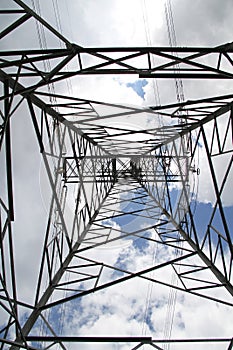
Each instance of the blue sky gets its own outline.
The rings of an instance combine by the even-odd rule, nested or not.
[[[131,88],[138,96],[144,100],[145,100],[145,93],[146,93],[144,88],[148,85],[148,81],[145,79],[138,79],[134,81],[126,82],[128,81],[123,81],[120,79],[115,79],[115,81],[119,83],[120,86],[126,86],[127,88]]]
[[[137,94],[139,96],[144,100],[145,94],[144,87],[148,85],[148,81],[145,79],[141,79],[139,80],[134,81],[136,82],[132,82],[126,83],[126,86],[133,89]]]

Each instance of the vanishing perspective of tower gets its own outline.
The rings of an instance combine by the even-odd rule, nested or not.
[[[219,349],[233,349],[232,338],[205,338],[171,339],[169,331],[164,339],[154,337],[149,334],[128,335],[72,334],[67,323],[65,332],[64,321],[72,311],[83,312],[80,302],[83,298],[93,296],[107,289],[130,288],[132,282],[138,280],[139,288],[148,288],[148,284],[174,291],[183,295],[190,295],[222,305],[233,306],[232,264],[233,258],[232,229],[232,215],[224,202],[224,197],[231,187],[232,181],[233,94],[208,97],[185,101],[183,97],[171,104],[144,107],[111,103],[82,98],[70,92],[69,78],[85,79],[92,75],[135,75],[140,79],[176,79],[177,88],[181,79],[210,79],[217,81],[233,78],[233,44],[229,43],[216,47],[83,47],[71,42],[21,0],[15,0],[0,11],[2,21],[0,73],[1,89],[0,115],[1,169],[0,227],[1,231],[0,260],[0,349],[67,349],[72,343],[75,348],[121,345],[126,349],[153,348],[166,350],[169,343],[176,349],[183,344],[203,346],[209,342],[219,344]],[[197,188],[200,181],[208,183],[213,199],[206,217],[197,208]],[[113,260],[115,251],[125,251],[130,259],[131,247],[136,247],[139,253],[150,249],[151,263],[145,263],[139,254],[133,257],[133,264],[127,264],[126,257]],[[27,45],[26,25],[32,23],[38,31],[41,47]],[[22,266],[23,240],[32,241],[32,236],[36,243],[29,254],[38,262],[27,261],[27,266]],[[40,164],[38,189],[33,181],[36,176],[35,164]],[[21,41],[22,49],[8,43],[12,40]],[[199,168],[199,157],[204,158],[205,169]],[[48,39],[45,47],[43,47],[45,32]],[[33,276],[27,278],[30,270]],[[38,201],[44,208],[39,208]]]

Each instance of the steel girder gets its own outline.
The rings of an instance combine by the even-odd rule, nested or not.
[[[19,0],[14,0],[20,8],[1,12],[23,15],[0,33],[2,39],[33,17],[65,43],[62,49],[2,51],[0,79],[3,83],[2,104],[1,146],[6,160],[6,192],[1,199],[1,277],[0,302],[6,321],[1,328],[2,348],[7,344],[17,348],[31,348],[26,341],[45,341],[59,343],[62,349],[67,339],[56,334],[46,312],[64,303],[135,278],[146,280],[232,306],[232,299],[215,293],[215,289],[225,289],[232,298],[232,228],[222,199],[223,193],[227,190],[232,172],[232,95],[215,97],[169,105],[150,107],[146,109],[110,104],[42,91],[37,89],[77,75],[102,74],[137,74],[141,77],[171,77],[232,79],[232,43],[214,48],[174,48],[161,48],[83,48],[70,42]],[[34,302],[30,303],[18,298],[17,294],[13,246],[12,225],[14,218],[14,197],[12,181],[11,122],[22,104],[26,105],[38,143],[51,197]],[[169,252],[167,258],[142,269],[128,270],[98,258],[90,258],[89,253],[103,246],[107,247],[121,242],[126,243],[129,238],[165,247]],[[204,149],[209,176],[215,197],[215,202],[202,234],[197,229],[198,218],[195,214],[195,201],[189,188],[190,178],[200,174],[195,162],[200,144]],[[153,125],[142,130],[111,124],[112,120],[126,116],[134,122],[138,117],[145,118],[148,114],[156,120]],[[53,336],[49,338],[31,337],[30,333],[38,319]],[[178,281],[175,286],[166,281],[155,273],[169,266],[174,270]],[[159,349],[160,340],[130,338],[128,342],[138,342],[137,349],[145,343]],[[210,54],[216,55],[216,67],[200,63],[198,59]],[[226,162],[224,176],[218,177],[216,160],[224,158]],[[130,216],[128,226],[120,230],[112,224]],[[77,56],[78,64],[73,71],[65,71],[64,67]],[[45,60],[51,61],[51,70],[43,71],[37,63]],[[174,205],[172,186],[177,182],[181,187]],[[22,323],[20,308],[30,314],[26,322]],[[106,338],[94,340],[115,342],[127,340]],[[155,65],[156,57],[161,57],[167,62]],[[229,343],[229,350],[232,345],[231,339],[213,339]],[[135,224],[143,219],[145,226],[135,228]],[[84,55],[91,56],[91,65],[85,61]],[[166,125],[157,121],[161,118],[166,118]],[[221,67],[222,58],[228,62]],[[81,341],[76,337],[68,341]],[[83,341],[95,341],[89,337]],[[12,342],[12,332],[16,338]],[[71,198],[70,192],[76,194]],[[133,217],[134,225],[130,221]]]

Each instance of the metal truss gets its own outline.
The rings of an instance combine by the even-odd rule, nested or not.
[[[232,176],[233,95],[219,96],[161,106],[151,106],[145,109],[78,98],[45,90],[46,87],[74,76],[97,74],[136,74],[143,78],[160,77],[232,79],[232,59],[233,47],[231,43],[214,48],[155,48],[85,48],[72,44],[20,0],[14,0],[18,8],[0,10],[0,16],[19,14],[19,18],[2,30],[0,38],[4,39],[32,18],[62,43],[63,48],[3,50],[0,58],[1,102],[1,156],[5,158],[1,173],[5,185],[0,200],[1,254],[0,267],[0,304],[3,322],[0,326],[1,349],[34,349],[40,347],[40,342],[44,342],[47,348],[57,344],[64,350],[67,342],[89,343],[93,342],[128,343],[133,350],[146,345],[159,349],[161,343],[223,342],[224,349],[232,349],[232,339],[154,339],[147,337],[102,338],[94,337],[67,337],[56,333],[48,316],[48,311],[87,295],[136,278],[168,287],[227,305],[232,306],[233,287],[232,282],[232,220],[224,204],[223,195],[229,189]],[[17,118],[23,105],[31,121],[43,164],[43,171],[51,196],[34,299],[32,304],[18,297],[16,269],[14,259],[14,239],[15,211],[11,146],[13,142],[11,126],[13,118]],[[137,264],[130,270],[119,264],[110,265],[101,255],[101,247],[127,246],[131,241],[142,247],[151,244],[159,251],[167,251],[160,259],[141,269]],[[200,147],[205,155],[209,179],[215,198],[209,217],[204,224],[205,230],[201,234],[197,228],[199,218],[195,211],[195,194],[190,184],[197,180],[200,170],[196,164]],[[177,282],[174,286],[165,276],[168,268],[176,274]],[[34,336],[30,333],[40,322],[45,330],[43,335]],[[136,121],[149,118],[153,120],[148,127],[140,128]],[[221,177],[217,170],[224,158],[224,173]],[[208,54],[216,58],[214,65],[208,63]],[[121,117],[126,117],[130,126],[121,125]],[[73,69],[66,69],[67,65],[74,62]],[[45,71],[43,65],[44,61],[50,63]],[[28,314],[27,320],[22,322],[23,314]],[[120,229],[119,222],[126,224]]]

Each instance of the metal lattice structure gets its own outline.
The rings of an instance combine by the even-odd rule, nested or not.
[[[233,95],[217,96],[167,105],[142,108],[82,99],[65,93],[55,93],[52,88],[54,84],[76,76],[115,74],[136,74],[141,78],[191,78],[232,79],[233,43],[211,48],[207,47],[171,48],[167,47],[85,48],[71,43],[20,0],[14,0],[16,9],[0,9],[0,16],[19,16],[1,31],[0,38],[6,40],[27,22],[32,20],[43,27],[56,39],[62,42],[62,47],[42,49],[2,49],[0,64],[1,98],[1,178],[4,178],[0,204],[1,245],[0,294],[1,319],[0,326],[1,349],[39,349],[42,341],[47,347],[57,345],[64,350],[67,342],[129,343],[134,350],[144,345],[161,349],[160,343],[170,343],[171,339],[153,339],[149,337],[99,337],[95,335],[88,337],[68,336],[56,333],[47,313],[87,295],[136,279],[168,287],[232,307],[233,286],[232,281],[232,220],[223,200],[224,194],[231,187],[232,177]],[[18,220],[14,197],[14,156],[11,149],[14,139],[12,135],[12,120],[21,113],[26,114],[32,125],[38,151],[37,159],[42,159],[41,175],[47,209],[43,243],[41,247],[42,255],[32,301],[22,300],[17,293],[17,268],[14,261],[15,229]],[[127,246],[131,241],[141,247],[150,244],[160,252],[163,248],[167,252],[149,266],[140,267],[136,262],[130,271],[119,264],[110,264],[104,259],[101,247]],[[199,213],[195,211],[196,203],[192,185],[201,174],[197,164],[200,146],[206,160],[207,174],[215,199],[209,216],[203,224],[204,230],[199,232]],[[224,349],[232,349],[233,340],[216,338],[210,341],[221,343]],[[200,339],[180,339],[173,342],[206,342],[211,340]],[[173,285],[167,277],[170,270],[175,274],[177,282]],[[224,174],[219,176],[217,169],[224,159]],[[36,334],[39,322],[43,325],[44,332]],[[146,126],[140,127],[140,120],[149,120]],[[122,125],[122,118],[127,118],[127,123]],[[124,228],[118,228],[121,222],[125,222]],[[216,63],[208,62],[209,55]],[[73,67],[67,69],[68,62]]]

